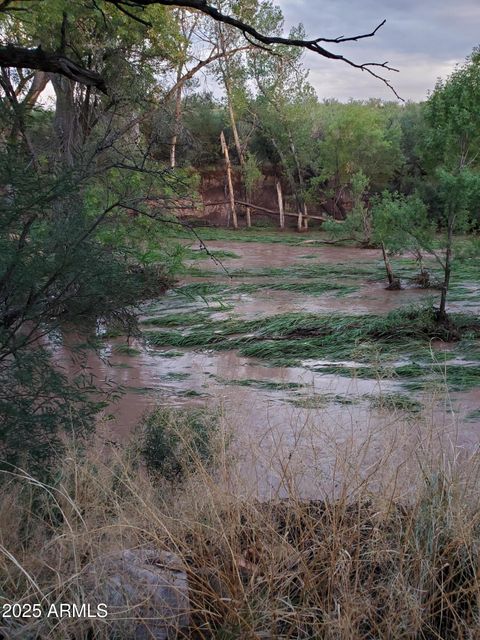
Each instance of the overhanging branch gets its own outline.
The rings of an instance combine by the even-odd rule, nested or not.
[[[195,9],[222,23],[227,24],[241,31],[247,39],[247,34],[259,43],[269,46],[277,44],[302,48],[313,52],[328,59],[340,61],[350,66],[365,72],[384,83],[394,94],[398,99],[402,100],[389,80],[382,75],[380,70],[398,72],[398,69],[391,67],[388,62],[376,62],[358,63],[342,55],[325,48],[322,44],[340,44],[357,41],[375,36],[378,31],[387,22],[383,19],[372,32],[350,36],[341,36],[334,38],[319,37],[311,40],[305,40],[275,36],[267,36],[259,32],[252,26],[232,16],[223,13],[205,0],[105,0],[120,9],[144,9],[149,6],[157,5]],[[132,17],[144,23],[144,19],[129,11]]]
[[[388,62],[374,62],[358,63],[342,55],[325,48],[323,44],[340,44],[357,41],[375,36],[379,29],[385,24],[385,19],[369,33],[331,38],[320,37],[310,40],[265,35],[256,30],[253,26],[234,17],[223,13],[205,0],[105,0],[133,19],[145,25],[149,25],[148,21],[136,13],[135,9],[143,10],[149,6],[158,5],[170,7],[182,7],[200,11],[217,21],[231,26],[241,31],[250,43],[263,48],[276,44],[303,48],[331,60],[337,60],[365,72],[384,83],[394,94],[397,98],[401,99],[389,80],[383,76],[381,70],[398,72],[398,70],[390,66]],[[70,59],[58,53],[42,51],[41,47],[30,49],[10,44],[0,48],[0,67],[12,67],[38,70],[60,74],[84,85],[94,87],[107,94],[105,82],[99,73],[82,67]],[[11,10],[12,0],[3,0],[0,4],[0,12]]]
[[[94,87],[105,93],[107,92],[105,81],[99,73],[82,67],[70,59],[63,55],[57,53],[47,52],[40,47],[32,49],[11,45],[0,47],[0,67],[10,67],[26,69],[32,69],[59,74],[84,85]]]

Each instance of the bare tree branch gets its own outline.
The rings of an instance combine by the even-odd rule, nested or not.
[[[381,70],[398,72],[398,70],[390,66],[388,62],[372,62],[358,63],[342,55],[325,48],[322,44],[340,44],[357,41],[375,36],[379,29],[386,23],[385,19],[369,33],[331,38],[320,37],[310,40],[263,35],[252,26],[234,17],[223,13],[205,0],[105,0],[116,7],[130,18],[150,27],[149,22],[135,12],[136,8],[142,10],[150,6],[157,5],[188,8],[199,11],[217,21],[231,26],[241,31],[249,43],[260,47],[278,44],[306,49],[328,59],[340,61],[352,67],[365,72],[384,83],[394,94],[397,98],[401,99],[390,81],[381,74]],[[82,67],[70,59],[58,53],[46,52],[40,48],[30,49],[10,44],[0,48],[0,67],[14,67],[40,70],[60,74],[87,86],[94,87],[107,94],[105,82],[99,73]],[[12,10],[11,0],[3,0],[0,4],[0,12]]]
[[[365,72],[384,83],[394,94],[398,99],[402,100],[388,79],[381,75],[380,69],[397,72],[398,69],[391,67],[388,62],[378,63],[374,62],[358,63],[342,55],[325,48],[319,43],[340,44],[348,42],[356,42],[360,40],[373,37],[386,22],[384,19],[372,32],[350,36],[340,36],[336,38],[328,38],[320,37],[310,40],[306,40],[276,36],[267,36],[259,32],[252,26],[232,16],[223,13],[213,6],[208,4],[206,0],[105,0],[118,8],[141,9],[155,5],[184,7],[197,10],[222,23],[227,24],[241,31],[247,39],[247,34],[263,45],[271,45],[278,44],[303,48],[328,59],[340,61],[350,66]],[[142,18],[130,12],[131,17],[145,22]]]
[[[221,58],[232,56],[241,51],[249,50],[252,47],[248,46],[238,47],[224,53],[222,52],[218,52],[211,55],[205,59],[200,61],[180,78],[168,91],[162,98],[163,101],[167,102],[175,93],[178,88],[182,86],[195,75],[204,67]]]

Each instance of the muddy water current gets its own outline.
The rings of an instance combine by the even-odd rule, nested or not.
[[[99,357],[90,354],[88,362],[89,371],[105,385],[120,385],[125,393],[106,409],[101,418],[100,430],[107,442],[127,442],[143,413],[157,404],[218,407],[231,438],[231,448],[236,470],[233,482],[236,491],[264,496],[284,496],[293,491],[305,496],[318,496],[319,491],[334,492],[344,479],[356,487],[392,469],[397,489],[407,483],[420,450],[427,459],[439,445],[456,457],[477,448],[480,434],[480,389],[449,394],[439,389],[413,393],[405,391],[397,380],[364,379],[360,376],[346,377],[332,374],[328,369],[330,362],[322,359],[307,361],[296,367],[272,367],[241,356],[236,351],[187,350],[150,347],[137,340],[130,340],[130,346],[137,350],[133,355],[121,354],[117,348],[125,339],[107,340]],[[206,310],[213,312],[212,318],[224,319],[230,313],[248,319],[293,311],[320,313],[381,314],[406,304],[417,303],[431,296],[433,292],[409,287],[401,291],[386,291],[384,281],[356,278],[357,289],[342,296],[329,292],[318,295],[308,295],[289,290],[254,289],[250,292],[192,300],[174,291],[150,305],[147,315]],[[285,268],[299,264],[380,265],[378,251],[322,246],[221,242],[208,242],[210,251],[234,251],[238,258],[222,258],[222,265],[215,264],[211,259],[194,260],[195,266],[209,272],[206,277],[185,277],[178,285],[195,282],[217,283],[231,286],[262,281],[253,277],[229,277],[225,271]],[[385,405],[380,399],[394,395],[421,403],[422,410]],[[61,361],[74,373],[75,365],[60,352]],[[360,370],[363,363],[335,363]],[[344,278],[346,285],[352,281],[351,275]],[[460,302],[451,307],[461,309]]]

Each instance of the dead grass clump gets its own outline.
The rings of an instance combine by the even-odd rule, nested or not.
[[[84,602],[88,567],[103,555],[120,550],[146,547],[176,553],[187,570],[191,604],[190,626],[177,635],[184,638],[359,639],[385,638],[465,640],[479,637],[479,577],[480,507],[476,490],[479,466],[476,454],[456,465],[419,459],[417,478],[412,478],[412,491],[401,498],[385,492],[379,483],[377,490],[338,491],[339,498],[306,500],[294,492],[284,499],[257,500],[228,490],[228,465],[217,458],[215,468],[203,466],[197,456],[180,484],[144,472],[119,450],[108,459],[92,450],[81,456],[73,450],[59,467],[56,483],[50,487],[17,470],[7,475],[1,488],[0,561],[1,593],[4,600],[28,603],[41,602],[43,609],[56,602]],[[113,608],[107,620],[41,619],[3,620],[1,631],[8,638],[62,639],[67,638],[132,638],[115,625],[118,612]],[[131,626],[136,612],[123,611]]]

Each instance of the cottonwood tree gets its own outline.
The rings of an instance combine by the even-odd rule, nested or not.
[[[229,29],[235,36],[227,37],[220,30],[219,23],[215,23],[199,12],[182,8],[176,10],[175,14],[181,36],[179,44],[179,60],[175,72],[175,82],[173,86],[168,88],[165,95],[160,97],[161,102],[167,102],[171,99],[174,100],[173,132],[170,143],[170,165],[173,169],[177,165],[176,152],[177,143],[182,126],[182,98],[186,85],[195,80],[197,74],[223,62],[222,68],[229,67],[230,61],[240,53],[249,49],[252,45],[245,41],[236,29]]]
[[[313,163],[316,178],[311,181],[310,189],[320,188],[330,194],[333,205],[331,213],[336,217],[346,218],[347,212],[344,202],[349,200],[352,193],[352,183],[354,176],[361,172],[368,179],[370,191],[374,193],[385,189],[402,163],[402,156],[400,148],[400,128],[398,122],[390,117],[388,106],[377,102],[364,103],[353,101],[345,104],[330,101],[319,106],[314,135],[318,141],[317,153]]]
[[[251,213],[249,205],[252,189],[255,183],[255,168],[256,164],[254,156],[248,152],[248,144],[254,130],[253,126],[243,127],[243,132],[241,125],[245,123],[245,116],[251,96],[248,86],[249,74],[249,58],[254,51],[258,50],[252,42],[242,48],[241,43],[246,41],[243,35],[238,29],[217,21],[212,27],[213,37],[218,43],[220,50],[223,54],[211,70],[224,90],[231,132],[237,158],[240,166],[245,192],[244,200],[246,201],[245,213],[247,226],[251,227]],[[224,0],[217,5],[222,10],[243,21],[247,20],[250,25],[257,27],[261,26],[263,33],[270,35],[278,32],[283,19],[280,10],[269,3],[256,0],[242,0],[236,3],[229,0]],[[229,50],[235,53],[227,56]]]
[[[294,47],[284,47],[274,56],[266,56],[264,51],[254,51],[251,55],[251,72],[256,88],[256,96],[250,108],[255,120],[256,126],[268,149],[268,145],[281,166],[295,200],[295,207],[298,214],[297,228],[301,230],[307,225],[307,189],[305,177],[305,170],[312,156],[312,132],[313,128],[312,109],[316,103],[316,98],[312,89],[307,80],[307,74],[301,63],[302,51]],[[303,34],[301,26],[297,35]]]

